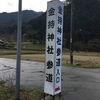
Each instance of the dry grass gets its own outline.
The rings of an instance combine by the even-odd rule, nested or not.
[[[98,56],[92,56],[86,55],[88,56],[84,55],[86,56],[82,55],[81,56],[79,55],[75,55],[73,56],[74,62],[74,64],[80,63],[84,65],[84,64],[87,65],[91,65],[89,66],[95,65],[96,66],[100,66],[100,56],[96,57]],[[43,62],[45,61],[45,55],[43,54],[28,54],[26,55],[21,55],[21,59],[24,60],[34,61]],[[62,57],[62,63],[65,64],[69,64],[70,62],[70,56],[69,55],[65,55],[65,53]],[[2,57],[7,58],[16,59],[16,56],[14,55],[4,55],[0,57]]]

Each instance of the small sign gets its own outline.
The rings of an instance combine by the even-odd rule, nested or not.
[[[62,58],[62,44],[63,28],[63,14],[64,4],[58,0],[54,0],[49,2],[48,1],[47,8],[47,14],[46,31],[46,49],[45,56],[46,54],[45,63],[45,72],[44,89],[44,93],[50,94],[51,95],[55,95],[61,92],[61,74]]]

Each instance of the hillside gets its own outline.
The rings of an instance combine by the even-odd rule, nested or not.
[[[18,13],[19,12],[14,12],[10,13],[2,12],[4,13],[0,13],[0,23],[13,23],[17,21]],[[27,22],[41,15],[43,12],[36,12],[32,10],[25,10],[23,11],[22,12],[22,20],[23,22]]]
[[[99,51],[100,51],[100,20],[100,1],[94,0],[93,1],[87,0],[74,0],[74,25],[73,42],[73,49],[78,51],[80,50]],[[46,26],[46,13],[41,16],[37,18],[32,20],[25,25],[23,29],[23,32],[26,34],[27,38],[34,39],[38,40],[39,41],[45,42]],[[64,26],[63,43],[63,47],[69,48],[69,44],[70,28],[70,22],[71,8],[70,3],[69,5],[65,7],[64,12]]]
[[[73,50],[78,51],[93,51],[100,52],[100,1],[94,0],[93,1],[87,0],[74,0],[74,25],[73,42]],[[23,36],[23,40],[29,40],[34,42],[38,41],[40,43],[45,43],[46,29],[46,12],[40,16],[36,18],[31,20],[25,24],[23,24],[22,32]],[[70,29],[70,22],[71,8],[70,4],[64,8],[64,17],[63,38],[63,47],[69,49],[69,45]],[[4,34],[11,34],[15,32],[16,28],[17,27],[13,25],[8,27],[6,24],[6,31],[4,27],[4,25],[1,25],[2,29],[0,27],[0,32],[1,36],[4,32]]]

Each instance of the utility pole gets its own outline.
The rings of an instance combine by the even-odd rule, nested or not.
[[[22,22],[22,0],[19,0],[19,7],[18,16],[18,20],[17,33],[17,60],[16,64],[17,62],[16,67],[16,83],[15,96],[15,100],[20,100],[20,68],[21,54],[21,36]]]
[[[73,31],[74,27],[73,29],[74,24],[73,17],[74,13],[74,9],[73,0],[71,0],[71,19],[70,32],[70,64],[73,64]]]

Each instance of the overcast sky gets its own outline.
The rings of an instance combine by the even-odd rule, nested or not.
[[[38,12],[39,11],[44,11],[45,12],[47,8],[47,1],[52,1],[50,0],[22,0],[22,9],[25,10],[33,10]],[[3,12],[13,12],[18,11],[18,4],[19,0],[0,0],[0,13]],[[63,0],[59,0],[61,1]]]

